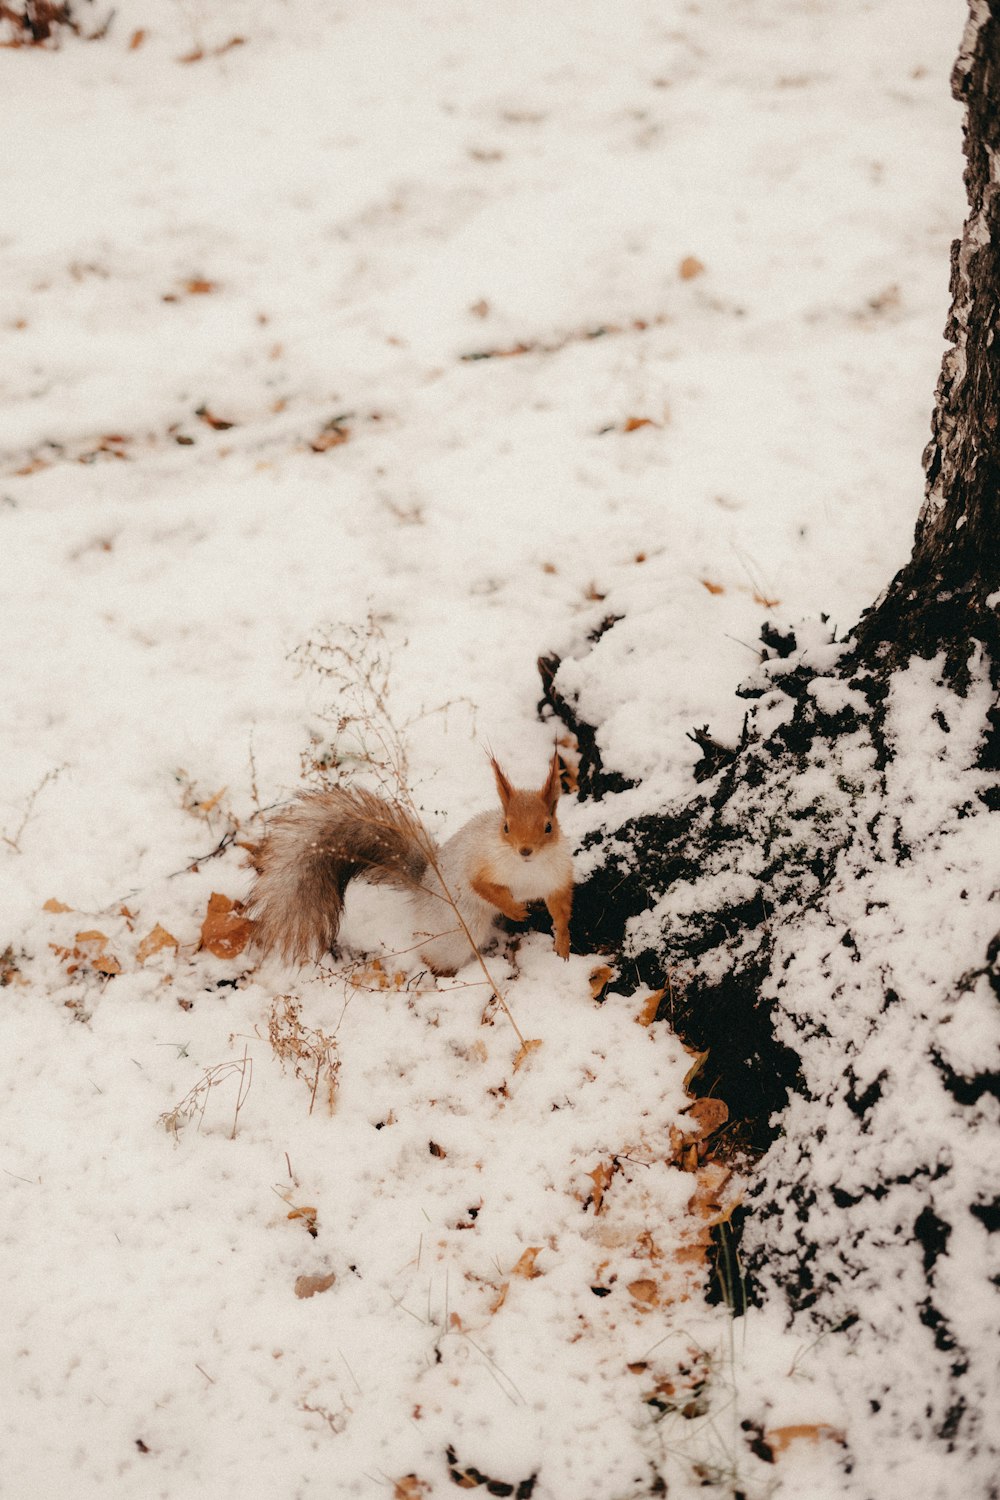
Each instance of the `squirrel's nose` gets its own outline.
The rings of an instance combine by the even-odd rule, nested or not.
[[[533,852],[531,848],[527,847],[522,847],[519,851],[520,855],[524,858],[529,858]]]

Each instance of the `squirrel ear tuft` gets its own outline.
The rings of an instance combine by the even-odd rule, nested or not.
[[[491,755],[490,762],[496,782],[498,793],[502,806],[506,810],[514,793],[514,788],[504,773],[495,757]]]
[[[553,754],[546,780],[540,792],[541,797],[551,814],[555,810],[561,791],[560,762],[557,748]]]

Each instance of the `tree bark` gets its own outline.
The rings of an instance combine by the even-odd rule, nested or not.
[[[1000,181],[1000,5],[997,0],[973,0],[951,82],[953,95],[965,105],[964,148],[968,213],[961,239],[953,242],[951,257],[951,308],[944,335],[952,346],[944,355],[932,421],[932,436],[924,455],[926,486],[911,557],[877,604],[863,616],[855,635],[865,655],[879,655],[899,664],[914,652],[927,658],[945,649],[951,675],[961,680],[972,639],[983,641],[994,661],[1000,660],[999,600],[989,601],[1000,589]]]

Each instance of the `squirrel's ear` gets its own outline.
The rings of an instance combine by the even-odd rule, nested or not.
[[[514,788],[504,773],[495,757],[491,755],[490,762],[495,778],[500,801],[505,812],[514,793]]]
[[[560,766],[558,750],[555,750],[553,756],[545,783],[541,789],[540,795],[549,812],[553,813],[561,792]]]

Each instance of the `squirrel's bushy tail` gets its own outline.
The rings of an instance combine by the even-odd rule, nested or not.
[[[335,788],[307,795],[272,821],[259,856],[259,870],[246,906],[255,923],[254,941],[266,952],[277,949],[286,961],[322,956],[337,940],[346,887],[355,876],[412,890],[419,888],[435,845],[416,817],[400,804],[362,789]]]

